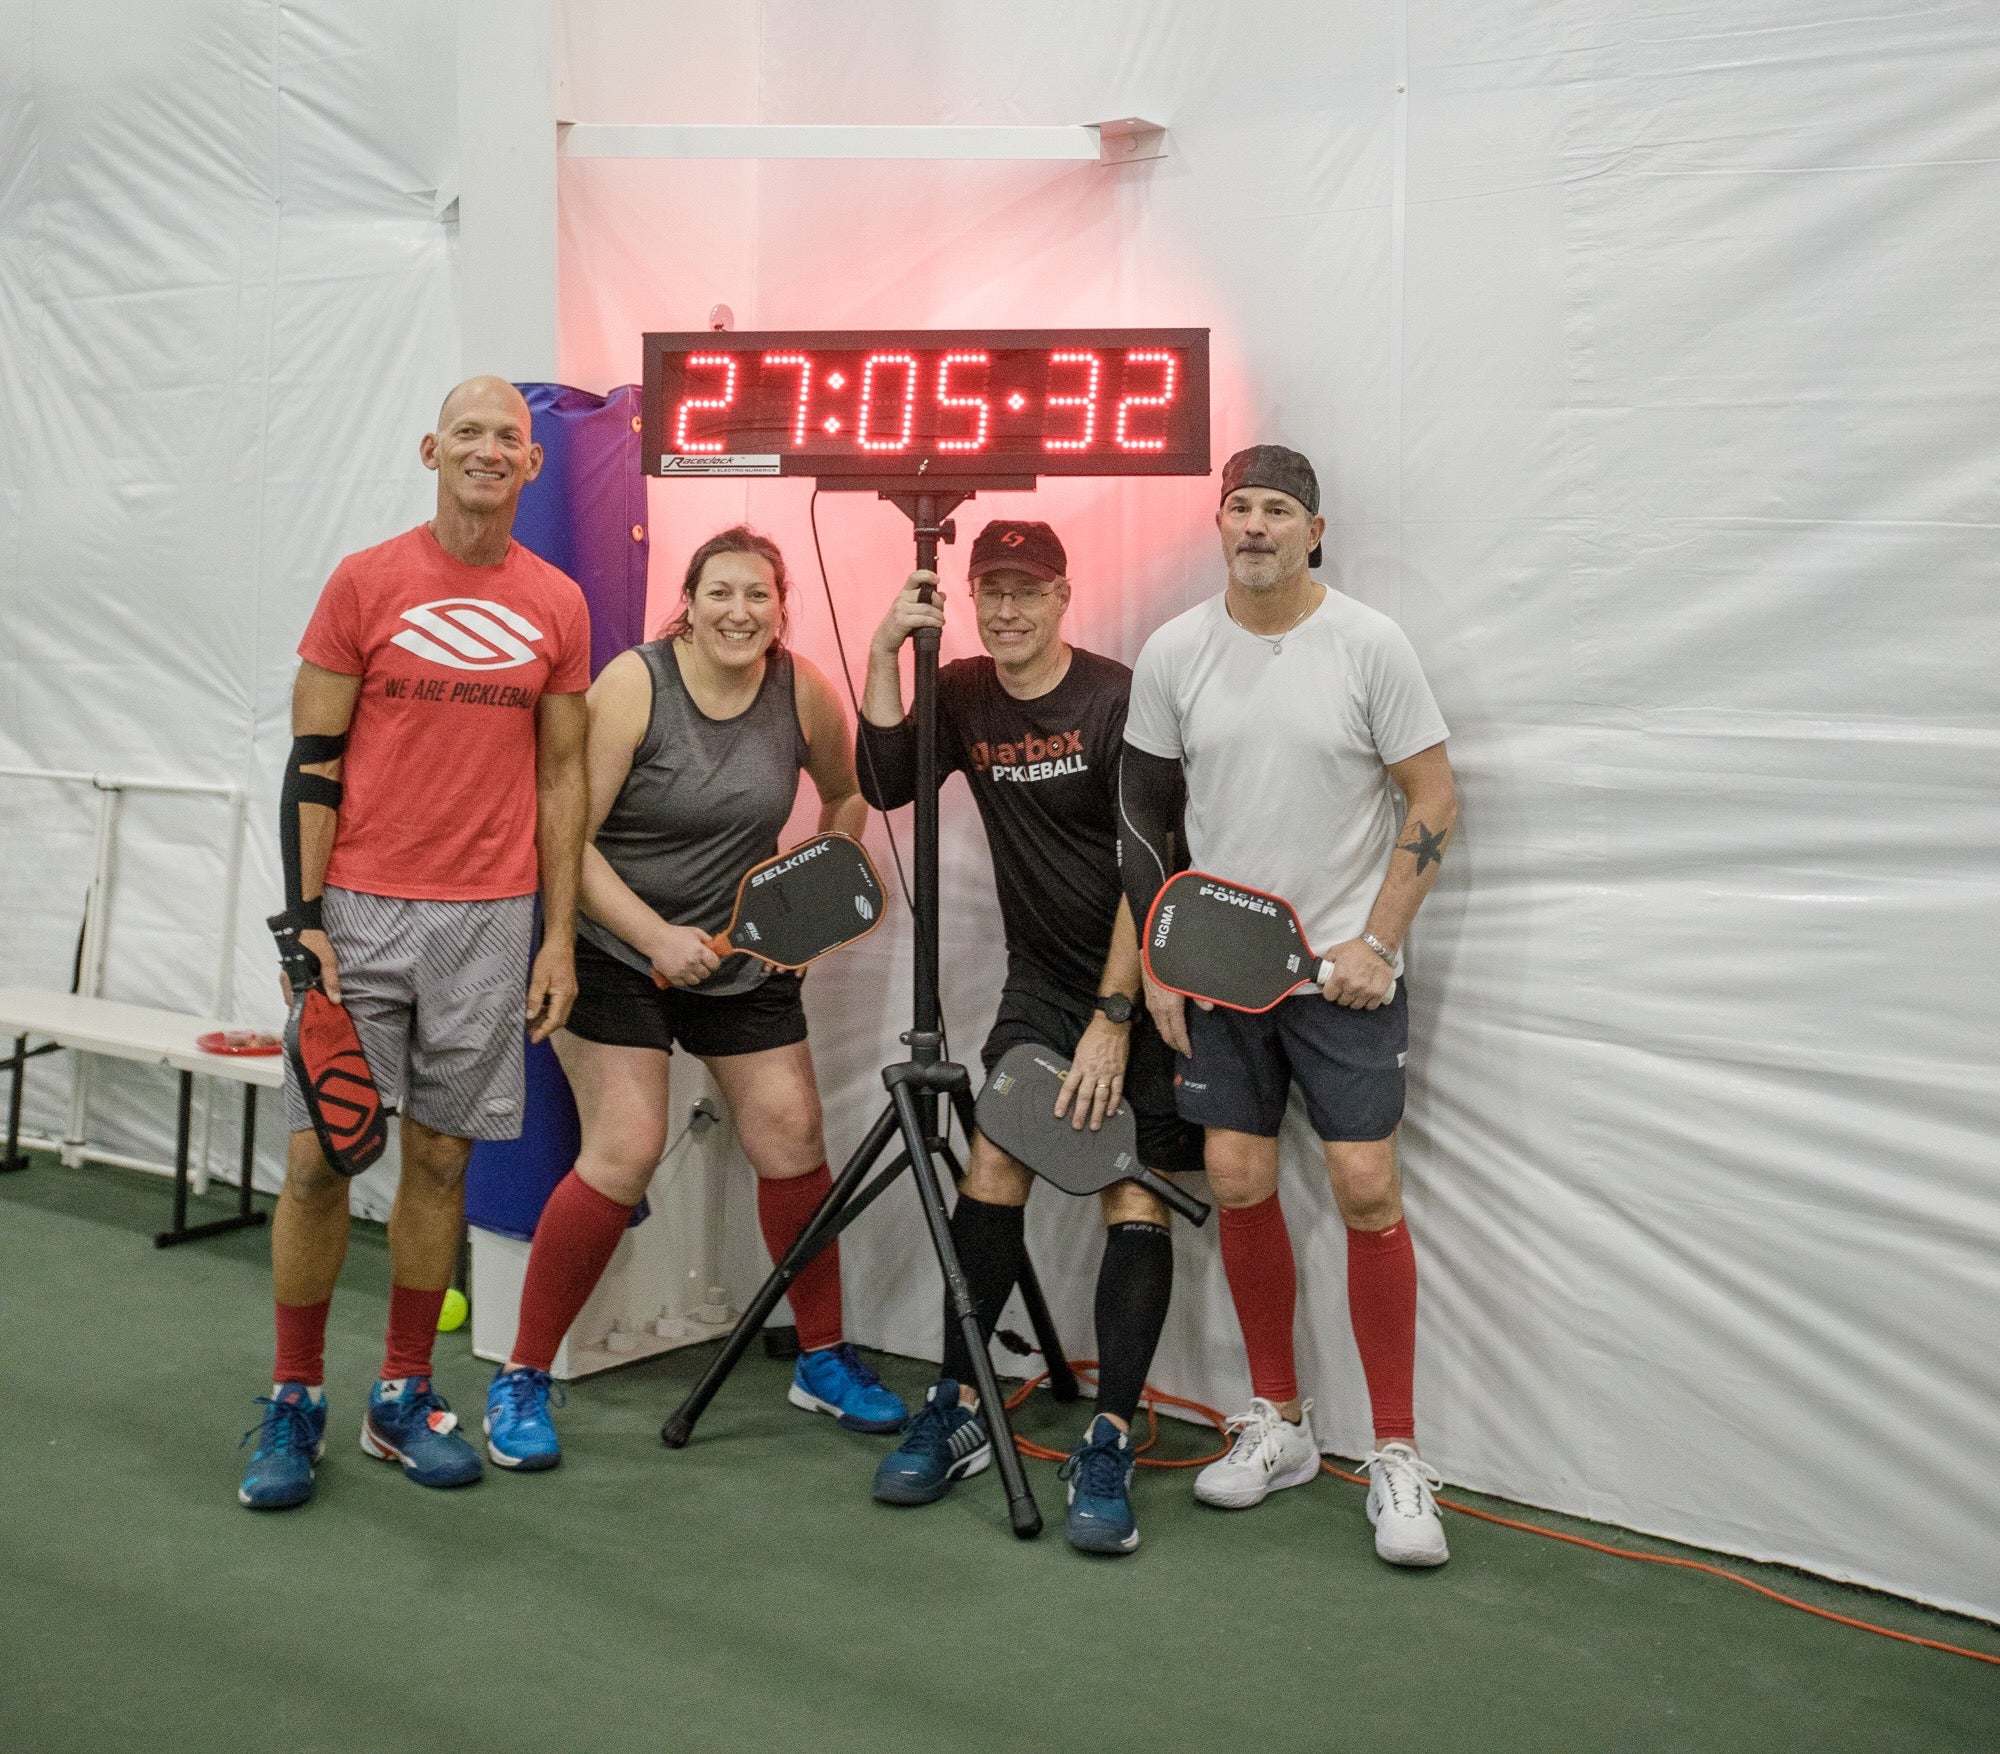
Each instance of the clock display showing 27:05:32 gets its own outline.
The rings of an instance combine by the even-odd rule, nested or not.
[[[1207,474],[1209,470],[1208,332],[1204,329],[1068,329],[1033,331],[911,331],[646,334],[642,425],[644,466],[653,475],[784,475],[952,478],[976,476]]]

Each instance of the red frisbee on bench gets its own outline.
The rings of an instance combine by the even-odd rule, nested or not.
[[[202,1052],[227,1056],[263,1056],[276,1055],[282,1051],[283,1043],[279,1037],[263,1032],[244,1030],[207,1031],[197,1038],[196,1045]]]

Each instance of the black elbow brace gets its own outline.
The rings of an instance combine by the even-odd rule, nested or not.
[[[303,735],[295,738],[288,760],[281,792],[280,839],[288,918],[297,930],[321,929],[321,902],[317,896],[308,904],[302,895],[300,809],[307,803],[338,811],[344,793],[340,781],[304,771],[306,767],[341,758],[348,743],[345,735]]]

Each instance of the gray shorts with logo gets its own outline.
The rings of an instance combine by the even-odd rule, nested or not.
[[[524,1003],[532,945],[534,897],[470,901],[411,900],[327,887],[322,905],[326,930],[337,957],[342,999],[351,1015],[384,1103],[438,1133],[468,1139],[507,1140],[520,1135],[525,1102]],[[310,1118],[288,1069],[285,1102],[292,1131],[310,1129]]]

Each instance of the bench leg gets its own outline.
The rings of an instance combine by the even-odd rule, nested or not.
[[[10,1062],[12,1080],[9,1100],[5,1155],[0,1158],[0,1173],[20,1171],[28,1168],[28,1158],[18,1149],[27,1053],[27,1035],[16,1036]]]
[[[245,1085],[244,1137],[240,1173],[239,1208],[236,1215],[190,1226],[186,1222],[188,1192],[193,1074],[181,1072],[179,1088],[173,1218],[172,1228],[155,1235],[155,1246],[162,1248],[266,1223],[266,1214],[252,1209],[251,1167],[254,1159],[255,1086]]]

